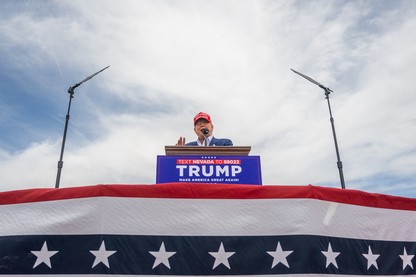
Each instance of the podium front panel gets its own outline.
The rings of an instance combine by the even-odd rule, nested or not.
[[[259,156],[171,156],[157,156],[157,161],[156,184],[178,182],[224,184],[239,184],[262,185],[260,158]]]

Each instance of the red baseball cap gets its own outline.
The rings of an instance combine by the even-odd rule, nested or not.
[[[211,119],[209,114],[203,112],[199,112],[194,118],[194,126],[199,119],[204,119],[211,123],[212,123]]]

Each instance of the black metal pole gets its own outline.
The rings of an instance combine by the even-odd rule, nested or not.
[[[342,189],[345,189],[345,182],[343,172],[343,167],[342,162],[340,158],[339,150],[337,140],[336,134],[335,130],[334,119],[332,115],[332,111],[331,109],[329,97],[330,91],[328,88],[324,88],[329,110],[330,118],[331,125],[332,129],[333,136],[335,147],[337,159],[337,165],[339,172],[340,180]]]
[[[89,76],[80,82],[76,84],[68,89],[68,92],[70,95],[65,125],[64,130],[63,139],[61,148],[60,159],[58,162],[57,169],[57,173],[55,185],[55,188],[59,188],[62,169],[63,167],[63,157],[66,139],[70,116],[70,111],[72,100],[74,97],[74,89],[76,88],[96,75],[108,68],[110,66],[108,66]]]
[[[63,166],[63,158],[65,145],[67,132],[69,123],[70,115],[70,111],[72,100],[74,97],[74,91],[72,87],[68,90],[69,94],[69,101],[68,108],[66,116],[66,120],[64,130],[63,138],[60,155],[60,160],[58,161],[57,170],[57,174],[56,179],[55,188],[59,188],[60,182],[61,173]]]
[[[311,78],[303,74],[292,69],[291,68],[292,71],[313,83],[324,89],[327,102],[329,110],[330,117],[330,121],[332,129],[333,136],[335,147],[337,159],[337,165],[339,172],[340,180],[342,189],[345,189],[345,182],[344,178],[342,160],[341,162],[339,151],[336,134],[335,130],[334,119],[332,115],[332,112],[330,104],[329,95],[332,90],[327,87],[324,86],[318,82]]]

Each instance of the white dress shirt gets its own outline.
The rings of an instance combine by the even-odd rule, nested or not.
[[[213,137],[213,135],[210,136],[206,138],[207,144],[207,146],[209,146],[211,141]],[[202,144],[198,138],[197,141],[198,146],[205,146],[205,141],[202,142]]]

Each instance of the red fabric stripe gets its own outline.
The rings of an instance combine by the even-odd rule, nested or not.
[[[267,185],[263,186],[241,185],[225,185],[203,184],[175,183],[168,184],[148,185],[102,185],[78,187],[54,189],[37,189],[21,190],[5,192],[0,193],[0,205],[59,200],[76,198],[99,197],[105,196],[112,197],[166,198],[203,199],[261,199],[308,198],[355,205],[381,208],[405,210],[416,210],[416,199],[384,195],[353,190],[312,186],[287,186]]]

